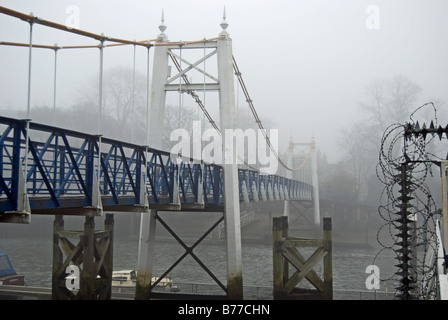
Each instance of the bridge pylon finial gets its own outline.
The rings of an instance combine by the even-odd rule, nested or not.
[[[226,30],[229,24],[228,23],[226,20],[226,12],[225,7],[224,5],[223,16],[223,20],[220,25],[222,29],[222,32],[219,34],[223,36],[228,36],[228,32]]]
[[[162,10],[161,23],[158,28],[161,32],[162,33],[158,36],[164,40],[166,40],[167,37],[165,33],[164,33],[167,28],[167,27],[164,22],[165,21],[164,18],[164,10]]]

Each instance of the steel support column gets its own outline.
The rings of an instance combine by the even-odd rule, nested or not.
[[[156,226],[156,217],[157,211],[152,209],[141,213],[139,243],[137,269],[137,281],[135,295],[135,300],[146,300],[150,299],[151,290],[152,268],[153,268],[155,236]]]
[[[224,37],[219,39],[217,48],[218,62],[219,95],[221,131],[223,139],[223,150],[222,154],[223,158],[224,182],[224,198],[227,256],[227,273],[228,299],[243,299],[242,261],[241,238],[238,175],[237,157],[235,144],[227,141],[225,131],[227,129],[236,129],[236,112],[233,73],[233,68],[232,41],[225,30],[227,26],[225,19],[221,25],[223,29],[220,35]],[[229,149],[228,146],[233,146],[233,149]],[[231,159],[229,164],[227,160]]]
[[[157,44],[161,44],[167,41],[167,36],[163,33],[166,29],[162,15],[162,23],[159,27],[161,33],[158,40],[154,49],[153,68],[151,87],[150,103],[147,122],[149,126],[148,130],[147,139],[150,139],[151,146],[162,151],[163,125],[164,121],[166,94],[164,87],[168,76],[168,52],[167,47]],[[152,274],[156,225],[155,217],[157,213],[155,209],[141,212],[137,274],[137,285],[135,295],[135,299],[149,299]],[[146,162],[148,156],[146,153]],[[148,52],[148,60],[149,58],[149,50]],[[148,71],[147,76],[150,76]]]
[[[287,166],[290,168],[294,167],[293,166],[293,159],[294,143],[291,138],[288,146],[287,155]],[[289,198],[292,194],[290,191],[289,194],[285,195],[284,208],[284,216],[289,217],[290,213],[290,207]],[[293,172],[289,170],[286,173],[286,178],[293,180]]]
[[[313,200],[314,218],[314,222],[316,226],[320,226],[320,213],[319,192],[318,182],[317,165],[317,154],[314,139],[311,143],[311,154],[312,160],[311,158],[312,181],[313,191],[312,196]]]
[[[448,248],[448,173],[448,161],[442,161],[441,164],[441,174],[442,206],[442,238],[443,246],[444,248]]]

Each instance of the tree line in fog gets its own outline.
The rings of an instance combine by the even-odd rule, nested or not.
[[[406,76],[397,76],[390,79],[376,80],[366,86],[365,97],[358,107],[363,117],[362,120],[349,124],[344,124],[335,135],[329,134],[329,139],[334,139],[339,151],[339,160],[333,163],[328,162],[325,150],[318,149],[318,164],[320,197],[324,199],[342,202],[358,203],[377,206],[382,188],[377,178],[376,167],[380,150],[381,137],[388,126],[394,123],[404,123],[409,120],[410,114],[421,104],[423,89]],[[146,94],[146,76],[137,72],[134,77],[132,69],[118,67],[104,71],[102,121],[103,136],[141,145],[146,145],[146,117],[147,111]],[[98,107],[98,87],[96,76],[78,88],[76,102],[69,108],[55,108],[48,106],[33,106],[30,117],[35,122],[43,123],[87,133],[99,134]],[[176,128],[184,128],[191,131],[193,121],[204,118],[198,107],[178,106],[167,105],[166,109],[163,138],[165,146],[170,146],[170,132]],[[250,120],[251,114],[239,111],[238,116],[238,127],[244,130],[250,127],[257,129],[256,123]],[[439,113],[440,119],[444,119],[441,101],[433,101]],[[266,128],[279,126],[272,123],[268,121],[263,123]],[[24,112],[18,112],[18,117],[25,117]],[[204,128],[212,127],[204,121]]]

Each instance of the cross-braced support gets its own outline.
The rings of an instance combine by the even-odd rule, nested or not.
[[[149,131],[152,146],[162,148],[163,121],[167,91],[189,92],[198,101],[198,97],[193,90],[214,91],[219,91],[220,129],[213,123],[214,128],[222,132],[226,129],[236,129],[236,112],[233,73],[232,41],[225,30],[228,24],[224,20],[221,26],[223,30],[218,38],[211,40],[205,40],[201,43],[169,43],[164,32],[166,28],[162,16],[162,23],[159,27],[161,33],[154,49],[154,63],[151,94],[151,107],[149,115]],[[224,221],[226,228],[227,286],[227,294],[230,299],[243,299],[242,264],[240,214],[239,200],[238,169],[236,161],[230,164],[224,163],[227,155],[236,155],[234,144],[234,150],[227,150],[225,139],[223,139],[222,155],[223,171],[223,181]],[[154,249],[156,211],[143,214],[139,255],[139,269],[137,277],[137,285],[136,298],[144,298],[149,296],[152,266],[151,266]],[[214,49],[208,54],[204,54],[203,58],[193,63],[184,60],[181,53],[175,55],[174,50],[198,49],[203,51],[207,49]],[[216,57],[218,76],[214,77],[198,66],[212,57]],[[194,69],[204,75],[204,83],[191,83],[185,74]],[[170,78],[168,64],[169,56],[179,71]],[[205,77],[212,80],[209,84],[205,82]],[[188,66],[183,69],[181,64],[185,62]],[[179,79],[179,84],[174,83]]]
[[[172,270],[177,266],[188,256],[192,257],[197,263],[214,281],[222,290],[223,294],[205,294],[206,299],[225,299],[228,295],[228,289],[197,255],[195,254],[194,250],[204,239],[208,237],[211,233],[223,220],[224,216],[219,217],[216,222],[203,233],[194,244],[190,246],[185,243],[159,214],[153,209],[148,213],[142,213],[142,226],[150,224],[150,230],[142,230],[139,246],[142,253],[139,257],[137,275],[137,283],[135,297],[137,300],[141,300],[153,298],[176,299],[186,299],[199,298],[202,296],[197,294],[163,293],[154,291],[154,289],[162,279],[169,275]],[[154,252],[156,224],[162,225],[182,247],[185,251],[181,256],[158,277],[154,277],[152,273],[153,269],[154,258],[154,254],[143,254],[149,252]]]
[[[103,300],[111,298],[111,289],[113,258],[113,232],[114,222],[112,214],[107,214],[105,219],[104,230],[100,231],[95,231],[95,226],[94,217],[85,217],[84,231],[75,231],[65,230],[63,216],[56,216],[54,222],[53,247],[52,300]],[[77,243],[73,240],[79,239]]]
[[[288,236],[288,219],[285,215],[281,217],[275,217],[273,221],[273,262],[274,284],[273,292],[274,298],[283,300],[290,299],[326,299],[331,300],[333,297],[332,272],[332,237],[331,218],[323,218],[323,239],[317,239],[295,238]],[[297,248],[303,248],[306,247],[317,247],[313,254],[307,260]],[[322,258],[324,271],[322,279],[314,270],[314,267]],[[315,289],[296,288],[296,287],[305,277]],[[289,264],[293,266],[296,270],[292,276],[289,276]]]

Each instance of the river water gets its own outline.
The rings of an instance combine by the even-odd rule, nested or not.
[[[393,265],[397,263],[392,253],[383,252],[374,260],[378,253],[378,249],[363,247],[352,247],[333,245],[333,283],[335,299],[392,299],[395,291],[392,281],[381,282],[378,295],[366,288],[366,280],[371,273],[366,273],[367,266],[374,264],[378,265],[381,279],[389,279],[395,271]],[[52,241],[51,236],[37,239],[25,239],[18,236],[2,237],[0,234],[0,250],[8,254],[17,273],[25,276],[26,285],[35,286],[51,287],[52,259]],[[243,244],[242,250],[243,258],[243,281],[245,289],[250,298],[269,299],[272,292],[272,248],[268,245]],[[209,288],[213,291],[220,290],[213,280],[197,263],[191,256],[187,256],[182,262],[173,269],[169,275],[177,286],[184,291],[199,292],[198,287]],[[195,248],[194,252],[222,283],[226,284],[226,270],[225,245],[217,243],[206,242]],[[137,268],[138,239],[115,238],[113,250],[114,262],[114,270]],[[185,251],[181,245],[174,241],[159,241],[155,244],[155,258],[154,273],[159,276],[168,269]],[[316,267],[317,274],[321,274],[322,269],[321,264]],[[309,250],[305,255],[313,253]]]

